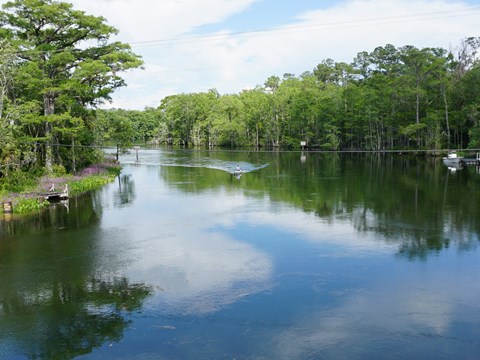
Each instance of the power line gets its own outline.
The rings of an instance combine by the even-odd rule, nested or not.
[[[219,39],[229,37],[233,37],[245,35],[255,35],[264,34],[269,35],[299,32],[299,30],[312,31],[316,31],[332,27],[344,27],[376,25],[395,22],[405,22],[455,17],[468,16],[473,15],[472,13],[480,11],[480,6],[476,6],[465,9],[460,9],[456,10],[431,12],[424,13],[372,18],[353,20],[332,22],[315,24],[281,27],[274,29],[262,29],[246,31],[230,32],[182,37],[130,42],[132,46],[142,45],[147,46],[158,45],[164,43],[171,44],[176,43],[193,42]]]
[[[73,144],[75,145],[69,144],[63,144],[58,143],[54,144],[48,144],[49,145],[53,147],[62,147],[69,148],[71,147],[78,148],[107,149],[114,148],[114,144],[113,146],[99,145],[87,145]],[[47,144],[47,142],[47,140],[34,140],[30,141],[15,141],[15,144],[24,145],[40,145]]]
[[[449,18],[467,16],[471,16],[480,11],[480,6],[474,6],[463,9],[420,13],[394,16],[378,17],[355,20],[339,21],[314,24],[292,26],[280,27],[273,29],[262,29],[220,33],[160,39],[129,42],[132,47],[149,47],[161,45],[170,45],[174,44],[216,40],[247,35],[271,35],[318,31],[333,28],[343,28],[386,24],[406,22],[431,20],[445,18]],[[24,54],[52,54],[66,52],[80,49],[59,49],[50,51],[34,50],[27,50],[16,52],[17,55]]]

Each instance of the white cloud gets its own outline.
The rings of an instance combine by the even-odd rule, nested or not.
[[[271,75],[282,76],[286,71],[298,75],[304,71],[311,70],[320,62],[328,57],[338,61],[351,62],[356,54],[361,51],[371,51],[376,47],[390,43],[396,46],[411,45],[422,47],[432,46],[448,48],[457,46],[464,37],[475,35],[480,13],[471,12],[465,17],[467,5],[461,2],[439,1],[418,1],[398,0],[388,1],[372,0],[370,1],[347,1],[331,8],[305,13],[283,26],[297,28],[269,33],[256,33],[205,39],[184,43],[176,43],[167,47],[159,44],[148,50],[165,50],[166,57],[146,58],[147,62],[166,65],[170,72],[163,72],[163,82],[171,82],[171,78],[181,79],[176,86],[177,92],[187,92],[204,91],[214,87],[222,93],[238,92],[245,88],[250,88],[262,83]]]
[[[239,31],[229,27],[228,21],[231,16],[240,14],[259,0],[180,0],[176,1],[124,0],[73,0],[74,6],[90,13],[103,16],[120,31],[119,38],[132,44],[134,51],[143,56],[146,64],[144,73],[139,70],[127,75],[129,87],[115,95],[113,107],[142,108],[147,105],[156,107],[164,94],[204,91],[215,87],[222,93],[235,93],[262,83],[271,75],[281,76],[286,72],[298,75],[313,68],[324,59],[331,58],[337,61],[351,62],[359,51],[371,51],[376,47],[390,43],[396,46],[411,45],[418,47],[442,47],[448,49],[457,46],[463,38],[477,35],[480,12],[463,1],[431,0],[353,0],[341,1],[327,8],[319,3],[319,9],[301,14],[295,12],[295,4],[290,8],[291,20],[286,22],[275,32],[258,32],[178,41],[179,37],[202,35],[195,30],[204,25],[221,24],[225,33]],[[247,19],[244,29],[264,29],[264,23],[253,24]],[[157,40],[178,39],[171,43]],[[258,17],[269,17],[268,13]],[[288,30],[279,29],[294,27]]]
[[[196,27],[208,24],[217,23],[222,21],[232,14],[242,11],[256,0],[174,0],[170,1],[132,0],[73,0],[72,2],[76,8],[83,10],[87,13],[105,17],[109,23],[119,29],[123,38],[130,42],[137,42],[171,38],[193,31]]]

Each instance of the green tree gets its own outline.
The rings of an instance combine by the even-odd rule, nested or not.
[[[410,92],[414,95],[415,113],[415,120],[416,128],[419,129],[425,128],[426,132],[417,133],[417,142],[421,140],[424,146],[427,144],[427,134],[431,129],[425,126],[421,128],[420,124],[421,118],[426,118],[429,108],[435,99],[445,99],[446,95],[440,93],[438,84],[442,85],[443,91],[445,91],[444,80],[447,74],[449,57],[445,49],[428,48],[418,49],[412,46],[405,46],[400,51],[400,56],[404,65],[405,91]],[[438,128],[434,120],[431,124],[434,128]],[[448,112],[446,116],[448,127]],[[437,115],[437,121],[440,121]],[[447,107],[444,111],[448,111]],[[436,104],[437,108],[440,105]],[[422,144],[417,145],[422,146]]]
[[[0,39],[0,121],[3,117],[4,102],[7,98],[7,94],[11,91],[14,81],[14,77],[17,67],[16,58],[13,47],[8,41],[4,39]]]
[[[266,124],[271,117],[271,109],[269,105],[269,94],[265,93],[261,87],[253,90],[245,90],[240,95],[240,99],[243,105],[243,122],[245,123],[246,129],[247,141],[249,145],[253,145],[257,148],[264,145],[265,133]]]
[[[353,149],[377,150],[410,148],[417,149],[438,149],[451,144],[461,147],[465,144],[474,147],[480,143],[478,126],[478,65],[475,57],[480,40],[470,37],[465,43],[457,61],[449,51],[441,48],[428,48],[418,49],[412,46],[397,48],[390,44],[376,48],[370,53],[365,51],[358,53],[351,64],[325,59],[311,71],[307,71],[298,76],[286,72],[282,77],[270,76],[263,85],[237,94],[221,95],[215,90],[199,93],[173,95],[163,99],[159,108],[152,112],[152,118],[144,118],[144,112],[130,112],[134,126],[134,138],[146,140],[152,132],[159,141],[171,144],[217,146],[256,146],[298,148],[300,141],[307,141],[309,146],[328,150]]]
[[[166,97],[161,101],[160,109],[164,112],[168,127],[175,142],[176,142],[186,147],[188,147],[191,142],[192,129],[195,123],[198,109],[195,102],[194,94],[180,94]]]
[[[478,85],[480,80],[480,66],[475,66],[466,73],[459,83],[458,89],[461,94],[461,98],[463,102],[460,112],[460,116],[464,121],[469,133],[469,141],[468,146],[471,148],[480,148],[480,90]]]
[[[8,172],[8,168],[10,167],[13,159],[16,146],[13,131],[13,124],[10,118],[4,116],[4,108],[7,100],[8,100],[7,96],[12,88],[14,80],[14,74],[16,70],[15,56],[12,46],[5,40],[0,40],[0,144],[2,144],[0,151],[0,177]]]
[[[152,140],[156,133],[155,131],[158,127],[158,118],[155,109],[151,108],[147,108],[143,111],[135,110],[128,111],[128,115],[132,122],[135,140],[139,140],[146,144],[148,141]]]
[[[54,122],[48,118],[55,114],[68,112],[73,105],[84,106],[95,106],[104,101],[109,99],[114,89],[126,85],[120,73],[129,69],[140,67],[142,63],[140,57],[132,52],[129,45],[119,42],[109,42],[110,37],[117,34],[117,29],[106,24],[105,18],[88,15],[81,11],[75,10],[71,4],[49,0],[14,0],[3,5],[4,11],[0,11],[0,25],[5,29],[2,36],[11,40],[21,61],[21,77],[25,91],[30,90],[26,96],[33,97],[39,93],[43,104],[43,114],[42,135],[47,140],[45,144],[45,167],[50,171],[54,160],[53,145],[57,141],[53,132]]]
[[[133,140],[135,136],[133,123],[131,118],[126,110],[117,110],[114,109],[110,110],[97,110],[97,117],[95,133],[97,134],[97,143],[106,145],[111,144],[116,145],[116,156],[118,161],[119,154],[124,153],[131,147]]]
[[[216,103],[220,97],[220,96],[216,89],[212,89],[207,92],[199,93],[194,94],[194,100],[198,109],[196,116],[196,120],[192,130],[192,138],[195,145],[203,145],[211,147],[215,144],[212,140],[211,133],[212,124],[210,115],[215,107]]]
[[[280,78],[277,76],[271,76],[264,82],[265,89],[267,92],[274,93],[278,88],[281,82]]]
[[[245,125],[242,120],[243,104],[238,95],[225,95],[220,97],[216,103],[215,112],[216,112],[214,124],[213,123],[214,130],[217,134],[218,138],[218,144],[225,146],[229,146],[233,148],[237,146],[243,146],[245,142]]]

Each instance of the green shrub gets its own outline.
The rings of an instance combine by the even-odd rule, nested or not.
[[[120,165],[116,165],[112,164],[112,165],[106,168],[107,172],[111,175],[116,176],[120,175],[122,168]]]
[[[19,198],[16,202],[14,206],[14,212],[18,214],[27,214],[31,213],[36,212],[49,205],[48,201],[34,198]]]
[[[7,177],[1,179],[0,186],[1,189],[8,192],[15,192],[19,193],[24,191],[28,188],[35,187],[36,181],[32,174],[20,171],[15,171]]]
[[[69,183],[69,188],[72,194],[78,194],[93,190],[97,188],[107,184],[113,181],[115,177],[112,175],[108,176],[102,175],[93,175],[85,178],[80,179],[80,180]]]
[[[53,175],[56,177],[61,177],[66,175],[67,173],[66,168],[62,165],[53,165],[52,168]]]

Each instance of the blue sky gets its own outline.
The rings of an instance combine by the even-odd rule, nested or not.
[[[262,84],[271,74],[281,77],[285,73],[299,74],[311,70],[324,59],[331,58],[336,61],[351,62],[359,51],[372,51],[375,47],[390,44],[395,46],[412,45],[419,47],[441,47],[454,51],[465,37],[480,36],[480,0],[325,0],[83,0],[71,0],[75,7],[89,14],[102,15],[119,30],[118,40],[131,43],[134,51],[142,56],[145,62],[145,70],[136,70],[124,75],[129,86],[114,93],[113,102],[104,106],[131,109],[142,109],[147,106],[158,106],[163,97],[173,94],[206,91],[215,87],[220,93],[236,93]]]
[[[208,25],[201,27],[199,31],[211,32],[216,31],[226,26],[232,31],[239,31],[263,29],[275,27],[280,27],[291,22],[295,15],[322,8],[326,8],[338,2],[332,0],[326,1],[304,0],[261,0],[254,2],[245,11],[233,15],[220,24]]]

